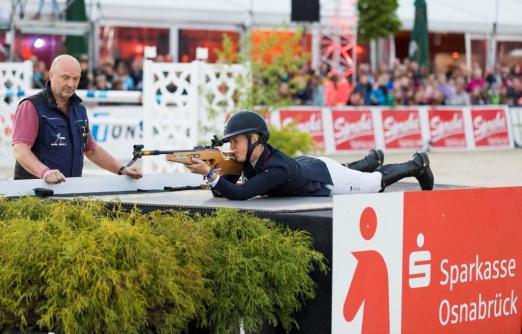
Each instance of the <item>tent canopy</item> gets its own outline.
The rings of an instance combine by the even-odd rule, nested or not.
[[[107,23],[116,23],[162,25],[184,25],[197,24],[238,26],[252,24],[256,26],[276,26],[290,23],[291,0],[200,0],[196,1],[176,0],[95,0],[101,5],[97,12],[102,24]],[[511,35],[522,33],[522,22],[519,18],[522,8],[522,0],[427,0],[429,30],[435,32],[464,32],[485,34],[493,32],[493,22],[498,21],[497,29],[498,33]],[[403,29],[411,30],[413,26],[414,10],[414,0],[399,0],[398,16],[403,23]],[[351,11],[345,9],[347,0],[321,0],[321,16],[323,21],[329,19],[340,7],[344,15],[349,16]]]

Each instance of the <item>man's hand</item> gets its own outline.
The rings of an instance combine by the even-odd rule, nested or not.
[[[141,169],[138,167],[133,166],[131,167],[125,167],[122,171],[122,175],[126,175],[130,177],[135,179],[139,179],[143,177],[143,175]]]
[[[196,158],[192,158],[192,164],[187,164],[185,165],[191,172],[196,174],[200,174],[204,176],[208,175],[209,172],[211,168],[210,167],[205,161]]]
[[[56,184],[60,183],[65,182],[65,177],[59,170],[55,169],[51,170],[48,170],[43,174],[42,179],[47,183],[52,184]]]

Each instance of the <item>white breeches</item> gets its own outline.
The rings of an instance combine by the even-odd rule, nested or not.
[[[333,182],[332,195],[367,193],[375,193],[381,190],[382,173],[378,172],[373,172],[369,173],[357,171],[344,166],[338,162],[332,159],[324,157],[317,157],[325,163],[330,173]]]

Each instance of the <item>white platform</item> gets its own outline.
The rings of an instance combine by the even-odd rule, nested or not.
[[[65,183],[53,185],[49,184],[40,179],[0,181],[0,196],[11,197],[28,196],[35,195],[34,188],[43,188],[52,190],[55,195],[69,195],[77,196],[83,194],[96,194],[126,192],[136,192],[140,190],[156,190],[160,191],[167,187],[192,187],[199,186],[202,181],[202,176],[190,173],[169,173],[167,174],[147,174],[141,179],[135,180],[127,176],[118,176],[114,175],[102,176],[87,176],[83,177],[67,178]]]

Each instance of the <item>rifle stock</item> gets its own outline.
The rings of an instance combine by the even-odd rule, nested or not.
[[[212,167],[221,169],[221,175],[241,175],[242,171],[242,163],[235,161],[233,152],[222,152],[217,149],[202,149],[198,150],[176,151],[165,155],[168,161],[186,164],[192,164],[191,158],[196,158],[204,161]]]

